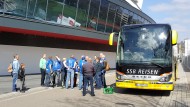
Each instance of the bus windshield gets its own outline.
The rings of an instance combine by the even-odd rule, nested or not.
[[[170,32],[171,34],[171,29],[169,25],[158,25],[154,26],[150,25],[137,25],[135,26],[124,26],[121,31],[121,35],[119,36],[118,55],[118,59],[117,59],[120,64],[151,64],[163,67],[170,66],[171,66],[172,60],[172,50],[171,39]]]

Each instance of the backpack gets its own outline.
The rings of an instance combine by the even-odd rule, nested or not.
[[[10,74],[13,70],[12,63],[10,63],[8,67],[8,71]]]
[[[111,70],[110,69],[110,64],[109,66],[108,62],[105,61],[105,66],[106,64],[105,69],[107,71]]]

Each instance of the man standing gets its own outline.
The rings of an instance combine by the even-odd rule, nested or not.
[[[53,62],[53,87],[56,86],[60,86],[61,84],[61,61],[59,57],[57,56],[54,57],[56,58]],[[57,80],[56,82],[56,78],[57,76]]]
[[[17,83],[16,85],[18,77],[18,73],[20,66],[18,59],[19,61],[19,55],[16,54],[14,57],[13,64],[12,63],[13,67],[12,65],[13,70],[12,75],[13,73],[13,78],[12,91],[14,92],[18,91],[16,89],[17,85]]]
[[[96,64],[96,62],[97,56],[94,56],[93,65],[94,67]]]
[[[85,58],[84,54],[83,56],[82,54],[81,59],[79,62],[79,89],[80,91],[83,87],[83,75],[82,71],[83,67],[82,69],[83,64],[85,64],[86,63]]]
[[[39,67],[40,67],[41,75],[41,86],[44,86],[45,79],[46,71],[46,61],[45,57],[46,59],[46,54],[43,54],[43,56],[40,60]]]
[[[68,68],[66,64],[66,58],[63,58],[61,72],[61,83],[62,87],[65,87],[66,83],[66,78],[67,68]]]
[[[84,87],[86,87],[90,80],[91,92],[91,96],[95,96],[94,91],[93,83],[94,69],[93,64],[90,62],[93,62],[89,59],[87,59],[87,64],[86,62],[83,66],[83,70],[84,82]],[[86,94],[86,88],[83,88],[83,96],[87,95]]]
[[[106,59],[104,54],[102,53],[100,53],[100,59],[101,57],[100,62],[102,65],[103,66],[102,75],[101,79],[103,88],[106,88],[107,87],[106,82],[105,76],[106,70],[105,71],[106,66],[107,62],[106,64]]]
[[[94,67],[95,73],[96,87],[98,89],[100,89],[102,86],[101,76],[103,75],[101,73],[103,69],[102,63],[101,65],[100,61],[100,57],[97,57],[96,59],[96,63]]]
[[[49,56],[46,64],[46,80],[45,78],[46,82],[46,86],[49,87],[50,85],[50,81],[51,75],[53,71],[52,70],[53,61],[52,60],[52,56]]]
[[[73,54],[67,61],[66,63],[68,68],[67,69],[67,74],[66,85],[66,89],[68,89],[68,83],[70,80],[71,88],[72,90],[74,86],[74,71],[76,64],[76,59],[75,61]]]

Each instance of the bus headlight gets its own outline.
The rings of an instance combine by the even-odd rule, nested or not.
[[[121,78],[121,74],[120,76],[117,72],[116,75],[116,77],[119,81]]]
[[[121,75],[120,78],[121,80],[125,80],[126,79],[125,75]]]
[[[159,81],[162,82],[169,82],[172,76],[172,74],[168,74],[170,75],[166,75],[160,78]]]
[[[116,78],[119,80],[125,80],[126,78],[126,76],[125,75],[121,75],[117,73],[116,74]]]

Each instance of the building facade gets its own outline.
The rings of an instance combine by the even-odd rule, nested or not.
[[[0,0],[0,45],[1,49],[0,56],[2,60],[0,62],[3,65],[0,69],[1,72],[0,75],[7,75],[6,69],[8,64],[10,63],[14,54],[20,54],[21,58],[20,60],[28,65],[28,73],[39,73],[38,66],[38,62],[41,54],[46,53],[53,56],[58,55],[61,57],[69,57],[72,53],[79,59],[81,54],[88,55],[92,57],[99,54],[101,52],[107,53],[107,58],[109,61],[112,68],[116,67],[114,59],[115,55],[116,47],[112,47],[108,46],[108,37],[109,33],[114,32],[119,32],[120,27],[127,24],[148,24],[156,22],[140,10],[133,7],[127,1],[123,0]]]

